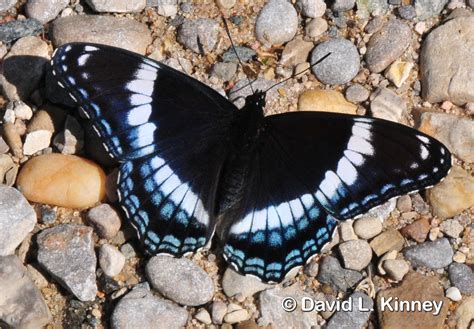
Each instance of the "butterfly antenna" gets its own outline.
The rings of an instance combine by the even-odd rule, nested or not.
[[[296,74],[292,75],[292,76],[274,84],[264,91],[264,93],[268,92],[268,91],[277,86],[284,83],[289,80],[308,71],[315,66],[323,61],[332,54],[329,52],[317,61],[311,65],[306,69]]]
[[[226,33],[229,39],[233,50],[242,68],[244,68],[244,65],[239,55],[235,46],[232,38],[230,32],[227,22],[224,16],[222,14],[222,18],[224,25]],[[244,88],[248,86],[250,86],[252,93],[255,94],[255,92],[252,85],[252,81],[247,77],[248,83]]]

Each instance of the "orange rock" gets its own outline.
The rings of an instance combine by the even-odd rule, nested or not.
[[[356,115],[357,106],[347,101],[342,94],[336,91],[332,90],[309,90],[302,93],[299,98],[298,103],[298,110],[303,111],[310,111],[331,112],[351,114]]]
[[[89,160],[79,157],[71,155],[56,154],[52,153],[35,157],[28,161],[22,168],[17,180],[17,187],[25,196],[29,201],[54,205],[70,208],[88,208],[101,201],[105,198],[106,175],[102,169],[96,164]]]

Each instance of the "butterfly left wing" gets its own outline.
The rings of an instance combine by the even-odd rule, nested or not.
[[[225,243],[224,252],[226,259],[243,273],[254,275],[265,281],[280,282],[292,268],[303,264],[329,241],[336,224],[335,219],[348,219],[363,213],[391,198],[436,184],[446,175],[451,165],[450,152],[438,141],[413,129],[383,120],[319,112],[294,112],[266,117],[263,130],[250,157],[252,160],[244,177],[242,200],[223,213],[223,221],[228,221],[228,225],[223,225],[219,234]]]

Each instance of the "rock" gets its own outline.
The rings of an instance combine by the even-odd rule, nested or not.
[[[51,228],[43,230],[37,237],[38,247],[38,263],[66,289],[82,301],[91,301],[95,299],[97,289],[95,273],[96,267],[96,256],[94,250],[94,243],[92,239],[92,229],[84,225],[66,224],[62,224]]]
[[[297,31],[298,23],[297,13],[294,7],[287,0],[269,0],[260,12],[256,20],[255,27],[255,33],[258,41],[266,45],[270,45],[281,44],[290,41],[295,35]]]
[[[367,66],[371,72],[378,73],[382,71],[386,68],[393,62],[402,56],[404,52],[408,47],[410,43],[412,35],[409,26],[397,19],[392,19],[387,22],[379,31],[372,35],[367,45],[367,51],[365,55]]]
[[[372,238],[376,236],[382,232],[382,222],[377,218],[372,217],[368,216],[366,217],[362,217],[355,221],[354,226],[354,230],[356,235],[361,238],[367,240]]]
[[[6,143],[4,138],[2,137],[4,136],[0,136],[0,155],[3,155],[8,152],[10,148],[9,147],[7,143]]]
[[[342,221],[340,225],[339,226],[339,231],[340,239],[343,241],[357,240],[358,239],[354,231],[352,224],[352,220],[345,220],[347,221]]]
[[[158,0],[157,9],[157,13],[162,16],[167,17],[173,17],[177,14],[178,8],[178,1],[176,0]],[[183,12],[186,12],[186,6],[184,6],[185,9],[183,10],[183,5],[186,5],[183,2],[181,8]]]
[[[326,3],[322,0],[297,0],[296,3],[296,7],[301,10],[301,12],[304,16],[312,18],[322,17],[325,13],[326,9]]]
[[[385,21],[382,16],[376,16],[372,18],[371,18],[367,24],[364,28],[364,31],[368,34],[372,34],[378,32],[384,25]]]
[[[235,63],[222,62],[220,63],[215,63],[212,68],[211,73],[211,75],[216,77],[224,81],[230,81],[234,77],[237,70],[238,65]]]
[[[13,254],[15,250],[33,229],[37,221],[35,212],[28,202],[20,192],[14,188],[2,185],[0,185],[0,256],[4,256]]]
[[[440,230],[448,236],[454,238],[459,238],[459,237],[461,233],[464,229],[462,225],[457,220],[453,219],[447,219],[449,220],[444,220],[440,225]]]
[[[410,268],[408,263],[404,260],[398,259],[388,259],[384,261],[383,261],[382,265],[387,274],[390,278],[391,279],[395,281],[401,281],[408,272]]]
[[[238,64],[239,63],[238,58],[244,63],[252,60],[257,54],[253,49],[243,46],[235,46],[235,48],[230,48],[224,52],[222,56],[222,60],[225,62],[233,62]],[[238,55],[240,57],[237,57],[237,53]]]
[[[100,237],[106,239],[111,239],[117,234],[120,229],[121,225],[121,221],[119,213],[113,208],[108,204],[102,204],[89,210],[87,215],[88,223],[92,225],[95,229]]]
[[[355,5],[355,0],[336,0],[332,2],[331,9],[336,12],[340,12],[347,11],[351,10]]]
[[[312,277],[316,277],[319,271],[319,264],[315,259],[310,261],[304,266],[304,272],[307,276]]]
[[[360,292],[355,292],[350,295],[348,299],[352,306],[349,311],[340,310],[333,315],[329,321],[326,328],[328,329],[349,328],[358,328],[362,329],[368,320],[371,313],[366,311],[366,309],[373,309],[374,304],[372,299],[364,293]]]
[[[354,103],[358,103],[366,101],[369,97],[370,95],[370,91],[366,89],[366,88],[359,84],[353,84],[346,89],[345,94],[346,99],[350,102]]]
[[[216,1],[218,5],[219,6],[224,9],[230,9],[235,5],[236,1],[237,0],[218,0]]]
[[[70,208],[86,208],[91,206],[105,198],[105,184],[106,176],[102,169],[89,160],[81,158],[76,156],[56,154],[52,153],[35,157],[29,160],[22,168],[17,180],[17,185],[27,199],[33,202],[43,203]]]
[[[0,184],[3,184],[9,186],[13,186],[15,183],[18,172],[18,165],[14,163],[13,159],[8,155],[6,154],[0,154]]]
[[[309,328],[313,326],[317,326],[317,311],[303,312],[301,308],[301,301],[305,298],[313,298],[314,296],[302,291],[296,284],[287,288],[276,287],[272,289],[268,289],[261,293],[259,297],[261,318],[259,320],[259,324],[263,326],[271,324],[278,324],[278,327],[283,328]],[[298,305],[294,311],[290,312],[285,311],[282,305],[284,299],[289,297],[294,298]]]
[[[214,285],[212,280],[207,273],[191,261],[185,258],[176,258],[160,255],[162,256],[156,256],[150,259],[146,267],[146,273],[151,285],[166,297],[182,305],[195,306],[204,304],[210,301],[214,294]]]
[[[117,12],[121,13],[136,12],[140,12],[145,8],[146,4],[146,0],[135,0],[131,1],[127,0],[110,0],[106,1],[100,0],[85,0],[93,10],[97,12]]]
[[[424,99],[431,103],[441,102],[447,100],[459,105],[474,101],[474,82],[471,78],[474,74],[474,68],[471,64],[472,53],[469,50],[474,48],[474,16],[468,17],[461,17],[449,20],[442,25],[431,31],[423,43],[420,55],[420,70],[422,85],[422,95]]]
[[[135,257],[136,257],[136,252],[134,247],[129,243],[125,243],[120,247],[120,251],[126,258],[127,259],[131,259]]]
[[[3,70],[0,74],[0,84],[6,97],[10,100],[26,100],[34,90],[38,88],[44,73],[45,65],[49,62],[48,46],[46,42],[35,36],[28,36],[22,38],[15,42],[7,55],[3,58]]]
[[[362,275],[356,271],[343,269],[339,263],[337,259],[331,256],[326,256],[328,257],[324,257],[320,264],[319,272],[317,277],[320,282],[330,285],[334,288],[344,292],[355,285],[362,279]]]
[[[51,21],[57,17],[61,11],[65,9],[69,4],[69,0],[28,0],[27,5],[26,3],[25,11],[28,17],[35,19],[41,23],[45,24]]]
[[[38,130],[30,132],[26,135],[25,141],[23,145],[23,153],[26,155],[32,155],[49,147],[51,142],[52,132],[47,130]]]
[[[187,48],[199,54],[204,54],[213,50],[217,42],[219,28],[219,24],[215,20],[211,19],[202,18],[195,20],[186,20],[179,28],[177,36],[177,40]]]
[[[28,274],[26,269],[16,255],[0,257],[0,292],[0,322],[10,328],[41,328],[49,323],[52,318],[47,305],[40,292]]]
[[[403,6],[398,8],[398,13],[400,17],[407,20],[411,20],[415,18],[417,16],[416,9],[415,10],[414,6],[408,5],[407,6]]]
[[[389,251],[394,250],[399,251],[403,248],[404,242],[403,236],[399,232],[398,230],[392,229],[388,229],[388,230],[377,236],[370,242],[370,247],[374,250],[375,254],[379,257]]]
[[[0,12],[4,12],[9,10],[11,8],[16,5],[17,1],[18,0],[3,0],[1,1],[0,2]]]
[[[320,63],[312,67],[313,72],[320,81],[326,84],[344,84],[352,80],[357,74],[359,70],[360,64],[359,54],[354,44],[346,39],[332,39],[317,45],[312,52],[310,63],[313,64],[329,53],[331,54]]]
[[[396,206],[399,211],[403,213],[408,212],[412,210],[412,201],[410,196],[408,195],[403,195],[399,197],[396,202]]]
[[[384,119],[396,122],[401,122],[404,114],[407,110],[407,105],[403,98],[399,96],[394,92],[387,88],[379,88],[374,94],[374,98],[371,102],[370,107],[373,117]]]
[[[353,270],[360,271],[366,267],[370,262],[372,258],[372,250],[369,244],[364,240],[354,240],[350,241],[347,241],[340,244],[338,246],[340,253],[343,259],[344,264],[344,268]]]
[[[456,215],[469,208],[474,206],[474,177],[460,167],[453,166],[447,177],[433,188],[427,191],[427,196],[428,202],[433,206],[433,214],[442,218],[448,218]]]
[[[453,261],[459,263],[465,263],[467,258],[467,256],[463,253],[459,251],[458,251],[454,254],[453,259]]]
[[[101,268],[108,277],[113,277],[119,274],[122,270],[125,264],[125,257],[117,248],[109,244],[105,244],[101,246],[99,253],[99,263]]]
[[[34,19],[27,19],[23,20],[15,20],[8,22],[0,24],[0,41],[5,43],[9,43],[18,39],[29,36],[35,36],[41,34],[43,31],[43,27],[41,23]]]
[[[417,242],[421,243],[425,241],[430,230],[430,226],[429,222],[427,218],[424,217],[402,228],[400,231],[403,236],[411,238]]]
[[[147,46],[152,42],[150,30],[143,24],[131,19],[108,16],[94,15],[77,15],[58,18],[55,20],[50,28],[51,40],[56,48],[64,44],[72,42],[79,42],[98,43],[108,45],[125,49],[142,54],[145,54]]]
[[[49,283],[43,274],[39,271],[33,266],[29,264],[26,267],[29,275],[33,281],[36,286],[40,289],[47,287]]]
[[[280,64],[287,67],[293,67],[299,64],[306,62],[310,51],[311,51],[314,46],[312,42],[308,42],[301,39],[294,39],[286,44],[281,55]]]
[[[437,15],[442,11],[444,7],[448,2],[450,0],[415,0],[415,7],[418,19],[424,20]]]
[[[176,305],[171,302],[153,295],[148,289],[142,288],[134,288],[130,293],[126,295],[119,301],[112,314],[111,319],[111,327],[114,329],[126,329],[132,326],[138,328],[154,328],[158,325],[163,328],[176,329],[184,327],[187,322],[188,314],[185,309]]]
[[[304,92],[299,96],[298,103],[298,110],[301,111],[332,112],[337,113],[356,114],[357,106],[351,103],[347,102],[342,94],[337,91],[333,90],[309,90]]]
[[[33,114],[31,107],[30,107],[22,101],[15,101],[14,104],[14,109],[15,117],[21,120],[29,120],[32,118]]]
[[[319,39],[322,35],[323,33],[327,31],[328,27],[328,24],[326,20],[322,18],[315,18],[305,25],[305,33],[307,37],[315,41]]]
[[[68,115],[66,119],[65,126],[63,131],[56,135],[53,141],[54,146],[63,154],[75,154],[82,150],[84,143],[84,132],[81,126],[77,120],[72,116]]]
[[[227,306],[224,302],[220,301],[214,301],[212,305],[212,322],[219,325],[222,324],[223,320],[224,317],[227,312]]]
[[[5,139],[5,141],[9,147],[12,151],[13,155],[18,158],[21,158],[23,155],[23,145],[20,134],[19,133],[14,124],[10,123],[4,123],[3,126],[3,136]]]
[[[472,294],[474,291],[474,274],[472,269],[468,265],[464,264],[453,263],[449,267],[449,278],[452,284],[460,290],[464,294]]]
[[[238,309],[236,310],[228,313],[224,316],[224,320],[226,323],[233,324],[245,321],[249,319],[251,317],[245,309]]]
[[[387,0],[356,0],[357,10],[357,16],[361,18],[366,18],[370,16],[372,13],[375,17],[384,13],[388,10],[388,7]]]
[[[436,277],[426,277],[416,272],[411,272],[405,277],[400,286],[381,291],[377,295],[376,304],[379,322],[382,328],[443,328],[443,324],[446,318],[449,306],[449,301],[444,296],[444,292]],[[437,305],[442,303],[438,313],[434,315],[435,310],[431,311],[410,311],[391,311],[390,307],[381,308],[389,302],[394,309],[396,297],[400,301],[435,301]]]
[[[272,287],[273,285],[263,283],[255,277],[247,276],[242,275],[232,269],[228,267],[225,272],[222,279],[222,288],[227,297],[232,297],[238,294],[244,297],[250,297],[259,292]]]
[[[465,329],[470,328],[474,319],[474,296],[465,299],[457,308],[455,312],[456,326],[457,328],[461,329],[461,328]]]
[[[446,297],[447,297],[453,301],[457,302],[462,300],[462,296],[458,288],[454,287],[451,287],[446,290]]]
[[[464,161],[467,162],[474,162],[474,134],[471,133],[474,129],[474,123],[472,120],[460,118],[458,115],[429,112],[424,112],[421,117],[421,122],[419,130],[437,139],[447,146],[449,150]]]
[[[211,325],[212,323],[211,317],[209,313],[206,309],[201,309],[194,315],[195,319],[196,319],[202,323],[207,325]]]
[[[446,238],[442,238],[432,242],[432,241],[425,242],[419,245],[412,246],[405,249],[404,252],[405,257],[416,267],[420,266],[424,266],[433,269],[438,269],[443,268],[447,266],[452,263],[452,258],[454,254],[451,246]]]
[[[410,75],[410,73],[415,64],[412,64],[414,63],[397,60],[396,61],[392,63],[385,74],[386,77],[398,88],[400,88],[406,81]]]

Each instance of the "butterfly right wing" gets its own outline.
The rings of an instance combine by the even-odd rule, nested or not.
[[[121,163],[118,183],[119,201],[127,217],[135,227],[147,250],[152,254],[161,253],[180,255],[202,248],[212,235],[214,228],[214,209],[215,195],[221,168],[227,151],[225,136],[236,109],[230,102],[210,88],[196,80],[155,61],[121,49],[100,45],[78,43],[65,45],[57,49],[52,60],[53,73],[59,84],[65,88],[87,116],[109,154]]]

